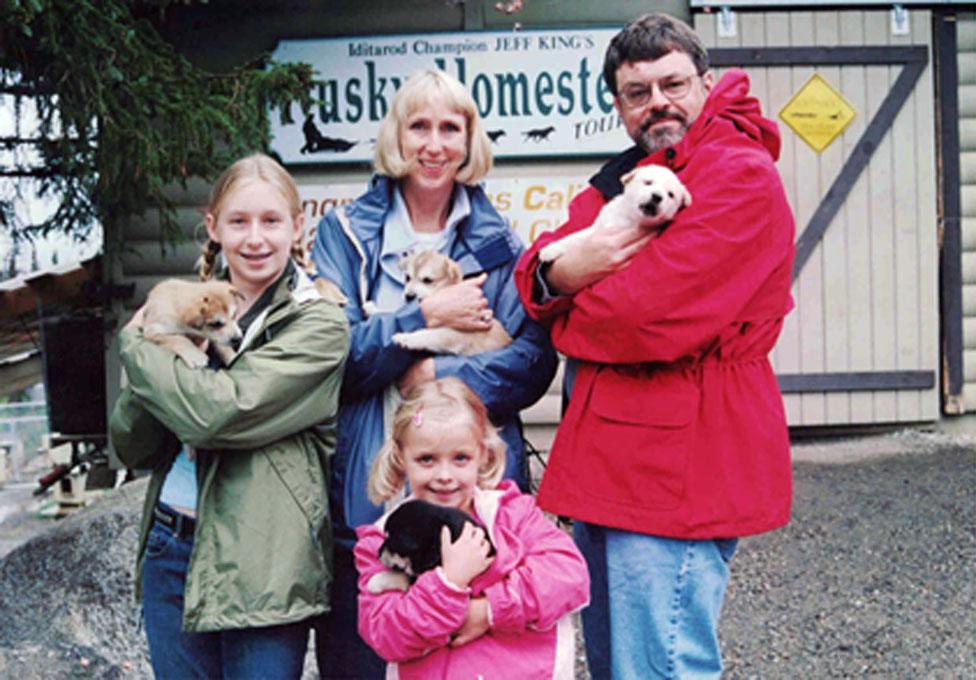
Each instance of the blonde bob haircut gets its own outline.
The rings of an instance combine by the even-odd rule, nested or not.
[[[377,172],[392,178],[399,179],[407,175],[413,164],[403,159],[400,152],[400,127],[421,108],[435,102],[443,104],[449,109],[465,117],[467,124],[467,156],[458,173],[456,181],[468,185],[475,185],[488,173],[492,166],[490,143],[484,129],[474,101],[467,89],[455,78],[441,70],[428,69],[417,72],[410,76],[394,95],[389,111],[380,123],[374,155],[374,167]]]
[[[367,485],[367,493],[371,502],[380,505],[396,496],[404,486],[406,477],[402,443],[410,428],[421,427],[434,420],[439,426],[452,427],[459,422],[458,413],[467,413],[470,423],[478,434],[484,453],[479,470],[478,486],[483,489],[495,488],[502,479],[505,463],[505,444],[488,418],[487,409],[475,393],[457,378],[448,377],[416,385],[406,396],[394,415],[391,437],[379,451],[371,467]]]

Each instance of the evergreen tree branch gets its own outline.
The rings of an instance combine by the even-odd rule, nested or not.
[[[39,139],[35,145],[42,160],[27,167],[4,167],[3,177],[22,172],[41,181],[42,191],[65,193],[60,210],[42,225],[14,225],[31,232],[87,233],[96,221],[104,226],[107,248],[119,244],[123,223],[151,208],[159,208],[164,243],[183,239],[173,203],[164,193],[166,187],[195,176],[211,179],[236,158],[269,147],[269,111],[297,101],[305,112],[312,106],[313,71],[308,64],[276,64],[265,58],[223,74],[206,73],[191,64],[160,36],[151,22],[136,13],[157,8],[160,19],[175,0],[128,2],[124,0],[0,0],[0,89],[19,97],[32,92],[37,106]],[[0,203],[1,224],[15,222],[14,211]]]

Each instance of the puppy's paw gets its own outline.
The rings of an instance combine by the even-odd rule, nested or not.
[[[374,574],[367,583],[367,588],[368,592],[375,594],[388,591],[407,591],[410,585],[409,579],[407,575],[401,572],[395,571],[385,571]]]
[[[209,360],[206,354],[200,350],[192,351],[188,348],[184,348],[177,352],[181,359],[191,368],[202,368],[208,366]]]
[[[405,349],[414,350],[422,350],[426,348],[417,332],[410,333],[397,333],[392,336],[392,341],[398,346]]]
[[[371,301],[366,301],[362,306],[362,312],[365,317],[371,317],[377,313],[378,309],[375,303]]]

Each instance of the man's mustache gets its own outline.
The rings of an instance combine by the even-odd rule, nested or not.
[[[676,112],[664,111],[662,112],[653,112],[642,122],[641,127],[642,132],[646,132],[648,128],[655,124],[664,120],[674,120],[683,125],[687,124],[684,116]]]

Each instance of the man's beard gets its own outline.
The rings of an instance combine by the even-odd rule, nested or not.
[[[664,112],[659,114],[651,114],[641,125],[636,142],[647,154],[651,154],[661,149],[677,144],[683,137],[689,128],[690,123],[682,114],[671,112]],[[650,126],[662,120],[673,120],[680,124],[677,128],[670,126],[649,131]]]

